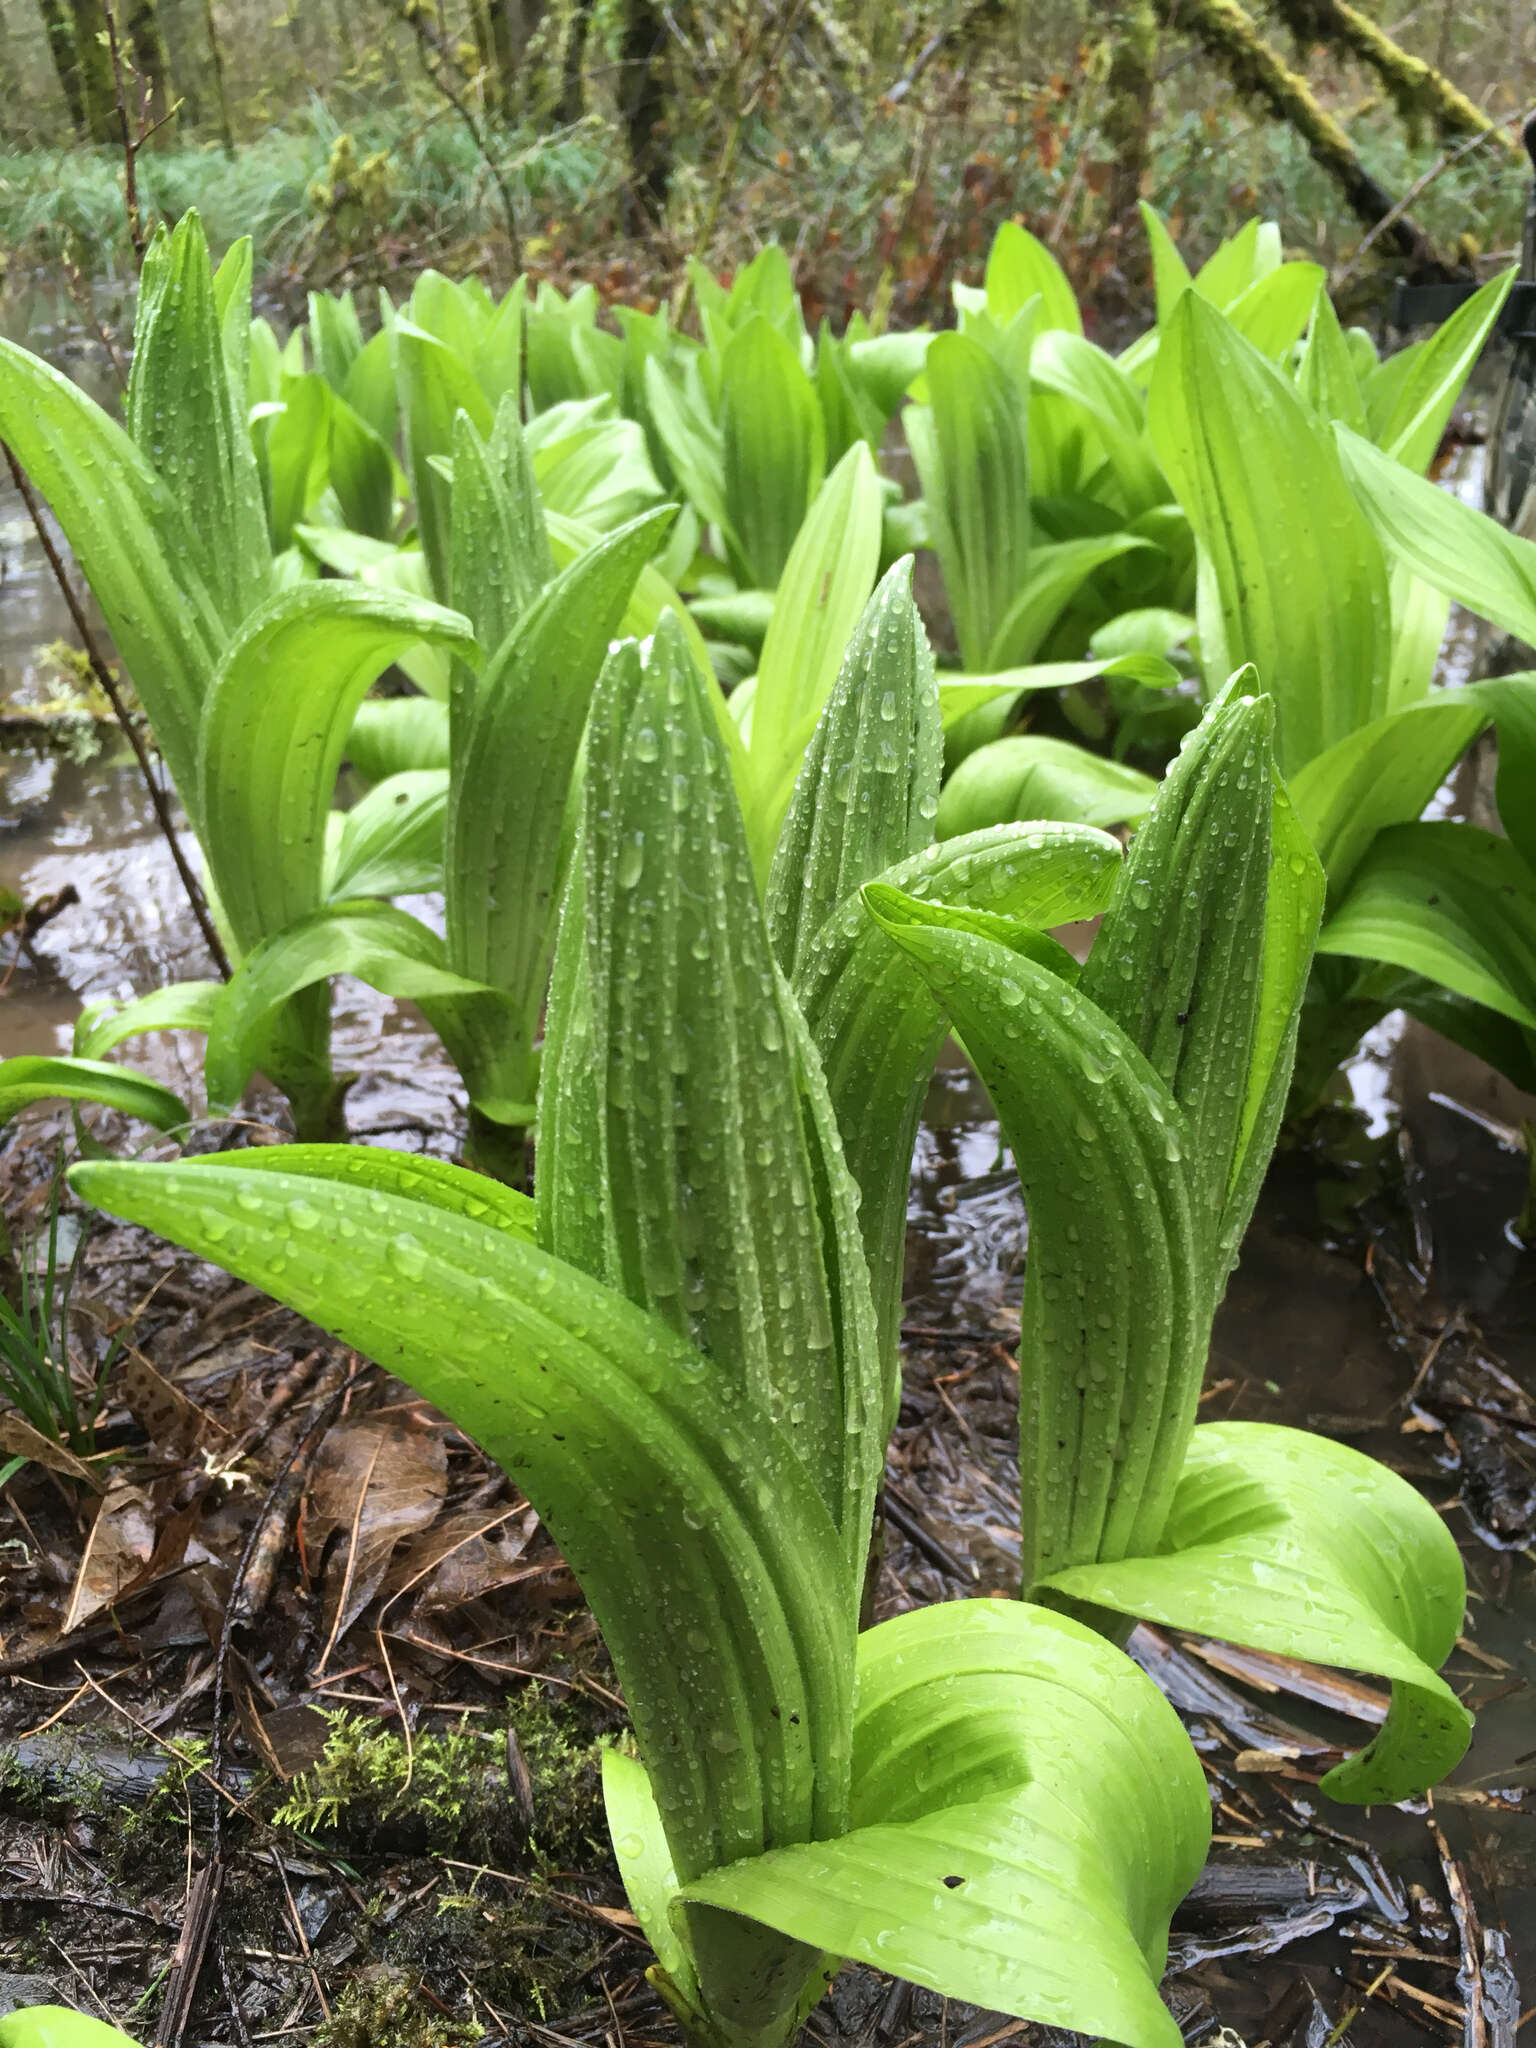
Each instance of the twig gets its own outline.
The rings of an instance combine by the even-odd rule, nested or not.
[[[213,922],[198,879],[186,860],[164,790],[156,777],[149,752],[99,648],[58,551],[47,528],[36,493],[9,444],[1,442],[14,486],[25,504],[96,681],[107,698],[133,750],[158,823],[167,842],[198,928],[221,979],[230,979],[231,965]]]
[[[1525,118],[1526,110],[1522,110],[1499,123],[1480,131],[1444,155],[1415,181],[1391,209],[1369,228],[1349,261],[1333,282],[1332,289],[1336,291],[1354,275],[1365,256],[1380,236],[1392,229],[1423,193],[1435,184],[1443,175],[1492,138],[1502,136],[1504,130]]]
[[[186,2030],[213,1929],[226,1869],[215,1849],[191,1885],[182,1931],[168,1973],[165,1995],[155,2036],[155,2048],[179,2048]]]
[[[121,132],[125,171],[124,201],[128,234],[134,252],[136,269],[141,269],[144,261],[146,241],[137,193],[136,162],[142,135],[136,141],[130,130],[118,36],[115,0],[105,0],[104,9],[108,46],[114,81],[116,111]]]

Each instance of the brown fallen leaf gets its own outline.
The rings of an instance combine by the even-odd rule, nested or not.
[[[120,1480],[112,1485],[101,1501],[87,1539],[59,1633],[67,1637],[120,1596],[141,1576],[155,1549],[154,1514],[148,1494]]]
[[[100,1493],[106,1489],[106,1474],[54,1439],[39,1431],[21,1415],[11,1412],[0,1417],[0,1450],[10,1455],[21,1456],[53,1472],[83,1481]]]
[[[522,1574],[524,1553],[540,1525],[535,1511],[523,1503],[511,1508],[466,1509],[448,1516],[427,1530],[403,1551],[392,1566],[382,1589],[389,1600],[415,1589],[417,1613],[446,1611],[500,1588]]]
[[[322,1675],[336,1643],[367,1606],[382,1583],[397,1544],[433,1523],[446,1491],[446,1444],[441,1432],[421,1430],[396,1417],[363,1417],[330,1431],[321,1449],[309,1495],[306,1535],[311,1556],[323,1556],[325,1645],[315,1670]]]
[[[222,1424],[158,1371],[137,1349],[128,1352],[122,1376],[122,1390],[127,1407],[144,1429],[156,1451],[181,1458],[228,1433]]]

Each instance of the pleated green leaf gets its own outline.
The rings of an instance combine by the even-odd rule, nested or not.
[[[1366,424],[1364,404],[1352,355],[1328,293],[1317,294],[1308,338],[1296,374],[1297,387],[1320,423],[1339,422],[1355,433],[1364,433]]]
[[[476,1440],[528,1493],[582,1583],[613,1656],[680,1875],[689,1877],[764,1848],[839,1832],[846,1823],[853,1619],[839,1539],[786,1434],[748,1396],[723,1404],[718,1370],[661,1322],[502,1226],[446,1210],[425,1187],[408,1197],[386,1155],[357,1147],[346,1180],[222,1160],[162,1166],[103,1163],[74,1170],[82,1198],[153,1229],[268,1291],[403,1377]],[[369,1185],[369,1162],[384,1156],[378,1185]]]
[[[921,1108],[948,1024],[947,1014],[907,955],[891,945],[857,899],[843,902],[799,952],[793,988],[818,1051],[842,1135],[846,1161],[860,1190],[859,1220],[892,1397],[899,1393],[896,1343],[904,1262],[906,1210],[912,1155]],[[1079,826],[1048,824],[1029,828],[1004,826],[922,850],[882,873],[880,882],[917,899],[1007,915],[1041,928],[1093,916],[1108,906],[1120,860],[1118,843],[1107,835]]]
[[[1446,688],[1427,699],[1369,722],[1306,763],[1289,784],[1297,812],[1325,867],[1336,899],[1348,884],[1378,833],[1389,826],[1416,820],[1464,752],[1488,722],[1489,710],[1478,689]]]
[[[1148,415],[1154,448],[1201,545],[1199,617],[1208,686],[1213,694],[1233,670],[1250,661],[1278,709],[1277,758],[1285,775],[1385,710],[1392,633],[1386,572],[1379,543],[1355,502],[1339,461],[1294,386],[1196,292],[1185,292],[1165,326],[1149,397]]]
[[[874,887],[865,896],[884,929],[915,959],[978,1066],[1018,1164],[1031,1226],[1020,1342],[1023,1590],[1066,1564],[1124,1555],[1156,1542],[1194,1416],[1214,1302],[1194,1205],[1188,1121],[1154,1068],[1105,1012],[1036,960],[975,929],[956,928],[945,908]]]
[[[985,650],[982,668],[989,671],[1028,663],[1089,579],[1109,562],[1149,549],[1149,543],[1130,532],[1043,544],[1032,549],[1025,579],[1001,617]]]
[[[927,639],[911,595],[911,558],[902,558],[883,579],[850,638],[835,684],[804,755],[773,859],[767,894],[768,928],[780,967],[791,976],[822,923],[857,887],[929,842],[937,807],[942,758],[937,684]]]
[[[1130,1660],[1078,1624],[1040,1608],[995,1601],[962,1601],[908,1613],[860,1636],[852,1829],[838,1840],[785,1849],[712,1871],[684,1886],[674,1916],[696,1901],[752,1916],[806,1943],[894,1972],[940,1993],[1134,2048],[1177,2048],[1179,2029],[1158,1995],[1172,1911],[1201,1869],[1209,1836],[1209,1805],[1202,1772],[1173,1710]]]
[[[962,334],[939,334],[930,345],[925,365],[929,404],[906,415],[909,440],[921,482],[964,666],[977,671],[989,667],[989,652],[1028,575],[1030,546],[1029,472],[1026,433],[1027,395],[978,340]]]
[[[1156,793],[1157,783],[1140,771],[1064,741],[1028,735],[1010,735],[978,748],[962,760],[942,789],[935,826],[937,837],[946,840],[1009,820],[1054,820],[1103,826],[1135,820],[1144,814]]]
[[[553,948],[562,837],[574,768],[596,680],[642,569],[671,520],[670,510],[645,515],[578,557],[540,592],[453,711],[455,771],[447,807],[445,857],[448,958],[457,972],[506,994],[502,1045],[482,1042],[466,1076],[472,1095],[531,1095],[530,1058]]]
[[[462,410],[483,439],[493,432],[493,411],[467,361],[443,340],[406,318],[397,318],[391,333],[407,470],[411,481],[421,545],[429,567],[433,595],[446,603],[452,590],[452,486],[434,468],[432,458],[452,455],[456,417]]]
[[[1420,1793],[1454,1766],[1467,1747],[1471,1718],[1437,1672],[1461,1631],[1466,1595],[1460,1555],[1444,1523],[1404,1479],[1359,1452],[1308,1433],[1262,1424],[1226,1423],[1197,1428],[1189,1447],[1159,1555],[1074,1567],[1048,1580],[1055,1592],[1139,1617],[1294,1657],[1390,1678],[1392,1711],[1368,1748],[1330,1771],[1322,1786],[1334,1798],[1359,1803],[1392,1802]]]
[[[196,736],[202,701],[227,635],[215,595],[196,574],[191,538],[181,509],[124,429],[57,371],[20,347],[0,337],[0,433],[55,516],[88,582],[142,702],[170,773],[191,818],[197,823]]]
[[[494,653],[555,573],[541,500],[513,396],[500,404],[489,441],[478,435],[467,413],[458,414],[453,426],[452,577],[453,602],[473,623],[480,646]]]
[[[1423,580],[1524,642],[1536,641],[1536,544],[1508,531],[1449,492],[1417,476],[1361,438],[1338,429],[1335,434],[1351,486],[1390,551]]]
[[[1082,321],[1076,298],[1060,264],[1045,244],[1016,221],[1008,220],[999,227],[989,251],[984,280],[987,309],[998,324],[1006,326],[1032,298],[1040,297],[1039,324],[1045,332],[1059,332],[1081,337]]]
[[[396,773],[377,784],[338,821],[325,867],[324,894],[329,899],[421,893],[443,886],[444,819],[448,798],[448,772],[443,768]]]
[[[151,467],[187,514],[186,534],[198,575],[215,600],[226,632],[231,634],[271,588],[271,559],[260,483],[246,420],[246,393],[231,386],[222,324],[205,237],[196,210],[187,211],[170,234],[160,227],[145,257],[149,280],[137,316],[126,412],[129,431]],[[248,305],[239,326],[249,335]]]
[[[872,1496],[862,1465],[881,1400],[871,1311],[846,1296],[868,1280],[831,1247],[816,1182],[847,1171],[817,1129],[788,996],[780,987],[748,860],[743,825],[710,705],[676,621],[665,618],[648,655],[627,644],[611,657],[594,700],[585,771],[586,832],[581,883],[566,906],[548,1024],[540,1197],[554,1250],[599,1265],[601,1276],[696,1344],[752,1403],[794,1431],[805,1465],[849,1547],[850,1571],[861,1570]]]
[[[424,1155],[360,1146],[316,1144],[288,1144],[248,1149],[240,1154],[240,1168],[331,1181],[427,1203],[450,1214],[505,1231],[531,1244],[536,1239],[536,1206],[530,1197],[480,1173]],[[220,1154],[206,1154],[185,1163],[219,1162]]]
[[[1271,879],[1273,705],[1269,699],[1236,697],[1230,690],[1186,740],[1130,846],[1120,886],[1085,966],[1080,986],[1150,1062],[1189,1123],[1188,1171],[1203,1187],[1202,1224],[1208,1231],[1219,1217],[1235,1172],[1252,1083],[1263,1093],[1274,1048],[1259,1032],[1266,915]],[[1281,1030],[1293,1020],[1310,960],[1310,942],[1281,999]],[[1320,876],[1311,927],[1321,905]]]
[[[748,826],[756,871],[763,884],[805,748],[835,680],[850,637],[874,587],[879,561],[882,499],[870,451],[861,443],[849,450],[821,488],[796,536],[779,582],[759,661],[753,709]]]
[[[1410,373],[1397,384],[1389,412],[1373,438],[1385,454],[1420,476],[1427,472],[1461,392],[1496,323],[1519,269],[1514,266],[1487,282],[1438,327],[1412,359]],[[1351,430],[1360,431],[1355,422],[1336,414]]]
[[[105,999],[85,1007],[76,1022],[71,1046],[74,1054],[85,1060],[98,1060],[134,1035],[185,1028],[206,1034],[214,1007],[224,985],[220,981],[196,981],[168,985],[122,1005]]]
[[[366,700],[359,706],[348,733],[344,751],[346,759],[367,784],[376,785],[395,775],[410,772],[448,771],[450,753],[449,706],[424,696],[399,699]]]
[[[1349,888],[1324,926],[1317,948],[1321,953],[1381,961],[1419,973],[1529,1029],[1536,1028],[1536,874],[1508,839],[1462,822],[1400,824],[1380,834],[1355,871]]]
[[[208,694],[198,740],[203,840],[220,900],[239,948],[249,948],[320,905],[327,819],[350,727],[368,687],[398,653],[419,641],[463,654],[474,649],[468,621],[433,605],[361,586],[330,582],[302,584],[273,597],[249,619],[221,662]]]
[[[723,509],[727,536],[747,571],[746,580],[757,587],[773,589],[781,578],[798,532],[826,471],[825,431],[814,387],[793,347],[767,318],[751,318],[732,335],[722,357],[721,410]]]
[[[166,1131],[187,1124],[187,1108],[176,1095],[162,1085],[129,1069],[89,1058],[20,1055],[0,1061],[0,1121],[8,1120],[37,1101],[56,1099],[98,1103]]]
[[[208,1028],[206,1079],[210,1108],[218,1115],[235,1112],[253,1069],[262,1062],[264,1042],[277,1010],[293,996],[344,973],[353,975],[386,995],[418,1001],[432,1015],[435,1000],[481,996],[481,985],[449,970],[444,942],[420,921],[389,904],[368,898],[331,903],[295,920],[249,951],[214,1004]]]

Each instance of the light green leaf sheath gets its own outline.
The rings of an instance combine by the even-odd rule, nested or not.
[[[914,958],[978,1066],[1019,1165],[1032,1231],[1021,1318],[1022,1557],[1025,1589],[1066,1563],[1126,1554],[1146,1528],[1156,1539],[1171,1488],[1166,1442],[1177,1452],[1193,1421],[1214,1304],[1208,1278],[1210,1255],[1195,1231],[1189,1124],[1156,1071],[1112,1020],[1047,967],[1010,949],[1005,919],[987,919],[995,935],[985,935],[977,913],[952,912],[872,884],[865,898],[884,929]]]
[[[1536,1028],[1536,874],[1508,839],[1461,822],[1401,824],[1381,834],[1357,869],[1348,892],[1322,930],[1318,951],[1381,961],[1412,970],[1531,1029]]]
[[[818,1050],[838,1117],[847,1163],[861,1192],[859,1216],[879,1321],[882,1358],[895,1361],[912,1149],[923,1100],[948,1023],[947,1013],[913,962],[882,933],[856,897],[824,923],[800,960],[793,987]],[[1120,862],[1118,842],[1088,827],[1045,824],[999,827],[930,847],[885,871],[879,880],[923,902],[957,904],[1016,917],[1041,928],[1097,915],[1109,904]]]
[[[75,1170],[81,1196],[221,1263],[397,1372],[479,1442],[528,1492],[580,1579],[614,1658],[680,1871],[689,1876],[764,1847],[836,1832],[845,1824],[853,1621],[839,1539],[788,1438],[747,1395],[723,1399],[719,1372],[656,1319],[502,1226],[464,1213],[480,1200],[499,1218],[500,1193],[479,1177],[450,1167],[401,1191],[421,1162],[355,1147],[339,1179],[219,1159],[166,1166],[96,1164]],[[465,1188],[456,1212],[438,1199],[448,1174]]]
[[[213,1004],[207,1028],[206,1081],[210,1109],[216,1114],[233,1114],[254,1068],[261,1063],[266,1035],[280,1006],[299,993],[340,974],[350,974],[391,997],[419,1001],[430,1014],[447,999],[485,998],[483,986],[448,970],[443,940],[417,919],[391,905],[367,898],[325,905],[259,944],[244,958]]]
[[[319,906],[322,895],[326,821],[350,727],[366,691],[391,660],[417,642],[469,654],[474,646],[468,620],[426,602],[358,585],[319,581],[298,586],[271,599],[247,621],[219,665],[203,710],[198,746],[203,838],[218,893],[239,949],[246,950]]]
[[[126,2042],[132,2048],[132,2038],[97,2020],[67,2008],[57,2007],[34,2007],[19,2010],[0,2018],[0,2048],[114,2048],[122,2048]]]
[[[1137,2048],[1177,2048],[1179,2029],[1158,1995],[1172,1911],[1202,1867],[1209,1839],[1209,1803],[1201,1769],[1173,1710],[1131,1661],[1081,1625],[1043,1609],[1010,1602],[966,1601],[910,1612],[859,1637],[852,1830],[844,1836],[714,1870],[683,1887],[682,1898],[745,1913],[807,1943],[890,1971],[946,1995]]]
[[[1385,709],[1391,637],[1388,580],[1380,545],[1351,493],[1336,452],[1292,384],[1195,291],[1185,291],[1165,324],[1149,395],[1148,418],[1154,448],[1201,544],[1200,627],[1211,691],[1246,661],[1255,664],[1261,686],[1274,695],[1278,714],[1277,759],[1287,774]]]
[[[1437,1672],[1462,1628],[1466,1582],[1455,1542],[1434,1510],[1397,1474],[1346,1446],[1303,1432],[1262,1424],[1228,1423],[1197,1428],[1191,1441],[1160,1554],[1067,1569],[1049,1578],[1050,1588],[1079,1600],[1250,1646],[1390,1678],[1393,1702],[1385,1724],[1367,1749],[1336,1767],[1322,1782],[1330,1796],[1355,1803],[1393,1802],[1416,1794],[1451,1770],[1467,1747],[1471,1718]]]
[[[23,1055],[0,1061],[0,1121],[8,1120],[35,1102],[53,1099],[99,1103],[167,1131],[188,1123],[187,1107],[169,1089],[129,1069],[93,1059]]]

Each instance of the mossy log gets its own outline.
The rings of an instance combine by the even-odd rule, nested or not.
[[[1433,65],[1409,52],[1349,0],[1276,0],[1276,11],[1303,50],[1322,45],[1354,57],[1375,72],[1411,135],[1428,122],[1441,139],[1456,139],[1483,133],[1497,134],[1501,148],[1518,160],[1521,146],[1507,129],[1501,129]]]
[[[1240,96],[1266,107],[1273,118],[1290,126],[1303,140],[1315,162],[1335,181],[1350,206],[1366,225],[1376,227],[1395,212],[1395,200],[1365,169],[1342,126],[1321,105],[1303,76],[1292,70],[1261,36],[1251,15],[1235,0],[1153,0],[1163,26],[1193,38],[1223,69]],[[1422,271],[1441,271],[1429,239],[1410,217],[1401,213],[1383,229],[1383,240]]]

